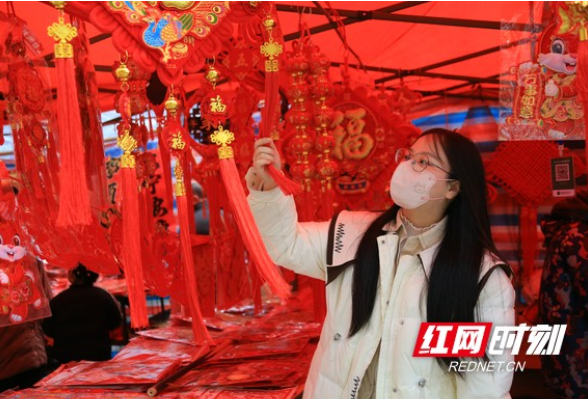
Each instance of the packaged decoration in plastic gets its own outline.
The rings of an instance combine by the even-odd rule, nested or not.
[[[196,346],[172,341],[152,339],[145,337],[136,337],[117,354],[113,361],[128,360],[138,362],[147,362],[151,360],[163,357],[171,359],[176,359],[182,363],[188,363],[193,361],[208,352],[209,348],[206,346]]]
[[[292,388],[275,390],[239,390],[224,388],[193,388],[187,393],[182,392],[179,398],[186,398],[190,399],[197,398],[222,399],[283,399],[294,398],[302,392],[297,386]]]
[[[133,360],[113,360],[102,362],[95,362],[83,361],[78,363],[74,362],[63,365],[54,372],[35,385],[37,386],[107,386],[130,385],[145,385],[157,383],[174,372],[179,368],[179,362],[176,360],[162,357],[140,362]]]
[[[243,388],[267,388],[290,387],[296,386],[303,383],[305,374],[309,363],[297,360],[269,360],[251,361],[235,364],[204,365],[196,369],[189,372],[173,384],[173,388],[189,388],[201,386]]]
[[[578,56],[582,30],[585,24],[586,10],[579,4],[560,1],[545,3],[540,2],[532,4],[530,14],[545,27],[539,34],[537,44],[533,43],[537,34],[528,32],[518,32],[511,27],[524,15],[514,17],[512,22],[504,24],[502,29],[504,46],[502,52],[503,66],[512,73],[501,78],[500,100],[501,106],[499,140],[511,141],[526,140],[583,140],[585,136],[585,122],[583,105],[580,96],[580,80],[577,75],[582,62]],[[528,9],[524,14],[529,14]]]
[[[271,341],[241,344],[230,346],[222,350],[214,357],[210,361],[211,363],[218,362],[240,362],[244,359],[258,359],[268,357],[291,355],[300,353],[304,349],[308,342],[308,338],[300,338],[298,339],[275,340]]]
[[[21,241],[21,236],[15,225],[11,222],[3,221],[0,225],[0,327],[18,324],[50,316],[49,302],[44,288],[45,283],[40,268],[44,267],[35,259],[27,254],[27,249]]]
[[[191,329],[187,327],[168,327],[166,328],[162,328],[142,331],[137,333],[138,335],[149,338],[191,345],[195,345],[193,333]]]

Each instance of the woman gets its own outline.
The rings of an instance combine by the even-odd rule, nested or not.
[[[416,358],[412,356],[421,322],[491,322],[495,325],[514,325],[514,289],[505,271],[510,271],[498,256],[490,235],[483,164],[475,145],[457,133],[435,128],[423,133],[409,150],[399,150],[397,157],[398,166],[391,179],[391,195],[396,205],[382,214],[359,212],[342,212],[329,223],[298,223],[293,199],[283,195],[265,169],[270,164],[280,168],[279,154],[269,139],[261,139],[256,142],[252,168],[247,178],[250,189],[249,203],[269,253],[277,264],[299,273],[326,281],[327,316],[305,387],[305,396],[319,398],[479,398],[508,398],[513,372],[468,372],[460,374],[448,368],[451,358]],[[497,361],[512,361],[512,355],[487,357]]]

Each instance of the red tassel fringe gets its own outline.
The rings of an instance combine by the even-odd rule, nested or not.
[[[270,137],[273,131],[279,96],[279,72],[266,72],[265,77],[265,103],[263,119],[262,137]]]
[[[165,141],[163,135],[159,134],[158,138],[160,145],[157,151],[159,152],[161,159],[161,167],[163,171],[165,188],[165,193],[167,204],[173,204],[173,187],[172,183],[171,162],[171,158],[169,150],[166,146]]]
[[[55,193],[60,193],[60,183],[59,185],[60,168],[56,148],[57,148],[53,131],[49,130],[48,133],[47,162],[47,168],[51,175],[51,179]]]
[[[228,199],[236,219],[237,224],[252,261],[254,262],[261,277],[269,286],[271,291],[279,297],[283,299],[287,298],[290,293],[290,286],[283,278],[278,268],[271,260],[262,240],[250,209],[247,202],[246,198],[234,159],[220,159],[219,163],[222,179],[228,195]]]
[[[252,291],[252,295],[254,307],[254,311],[255,315],[263,315],[263,305],[261,291],[261,286],[263,283],[260,278],[259,274],[253,262],[250,261],[249,268],[250,266],[250,271]]]
[[[290,179],[271,164],[268,167],[268,173],[274,180],[278,186],[286,196],[293,195],[298,195],[302,190],[301,184],[294,181]]]
[[[61,162],[60,175],[60,201],[58,217],[56,223],[57,227],[71,227],[77,225],[90,225],[92,221],[92,216],[86,178],[86,170],[84,149],[75,75],[75,68],[73,59],[58,58],[56,62],[58,89],[57,103],[58,107],[57,119],[60,137],[59,141]]]
[[[191,173],[192,167],[190,157],[183,157],[182,163],[182,167],[184,172],[184,185],[186,189],[186,198],[188,210],[194,210],[194,199],[191,184]],[[191,234],[196,234],[195,218],[188,218],[189,226],[189,230]]]
[[[122,168],[123,204],[123,251],[122,258],[128,290],[128,294],[130,306],[131,326],[135,329],[141,329],[149,327],[147,307],[141,255],[142,255],[140,239],[141,235],[140,230],[141,226],[138,195],[136,173],[135,168]]]
[[[189,211],[187,199],[185,195],[176,197],[177,201],[180,230],[180,239],[181,243],[186,295],[188,306],[192,320],[192,326],[195,340],[199,345],[212,340],[204,323],[200,308],[197,286],[198,284],[194,266],[191,239],[189,227],[189,218],[193,218],[193,212]]]
[[[262,137],[270,137],[274,129],[276,115],[279,97],[279,72],[266,72],[265,77],[265,105],[263,115],[263,128],[261,133]],[[287,177],[271,164],[268,168],[268,172],[282,191],[286,196],[299,194],[301,191],[301,185],[293,181]]]
[[[44,181],[44,186],[46,190],[45,197],[48,207],[51,218],[56,218],[58,211],[58,205],[55,199],[55,189],[49,169],[46,162],[40,164],[40,168]]]

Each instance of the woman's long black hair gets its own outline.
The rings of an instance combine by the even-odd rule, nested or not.
[[[480,154],[473,142],[457,133],[443,129],[432,129],[425,132],[420,136],[432,136],[435,147],[443,149],[449,163],[450,170],[460,183],[460,191],[450,204],[446,212],[447,222],[445,233],[433,262],[428,282],[427,299],[427,322],[474,322],[474,314],[478,296],[478,284],[483,257],[486,251],[499,255],[491,237],[490,224],[487,206],[487,193],[483,163]],[[395,205],[384,213],[371,224],[362,238],[357,251],[354,271],[352,293],[352,316],[349,336],[353,336],[367,324],[373,311],[380,270],[377,237],[383,234],[382,228],[389,222],[395,220],[399,207]],[[436,358],[447,366],[456,358]]]

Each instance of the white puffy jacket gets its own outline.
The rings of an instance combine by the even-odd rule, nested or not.
[[[351,314],[353,268],[344,268],[352,263],[360,237],[377,214],[361,212],[342,212],[336,222],[298,223],[294,200],[286,196],[277,188],[266,192],[251,190],[248,201],[268,251],[275,263],[298,273],[329,282],[326,286],[327,314],[318,346],[311,365],[304,392],[305,398],[356,398],[365,372],[380,345],[376,393],[376,398],[508,398],[514,372],[464,372],[465,380],[446,373],[433,358],[416,358],[412,355],[421,323],[426,321],[426,306],[422,307],[421,298],[426,280],[437,246],[431,247],[417,255],[400,257],[395,276],[391,276],[391,268],[381,268],[378,290],[372,316],[369,323],[353,337],[348,338]],[[498,268],[488,279],[479,297],[477,312],[477,320],[503,326],[514,326],[514,291],[509,278]],[[397,232],[392,229],[378,238],[380,266],[392,266],[399,241]],[[486,256],[481,276],[498,262],[494,259]],[[513,358],[509,353],[502,356],[489,356],[490,360],[512,362]]]

